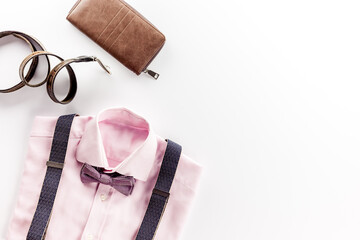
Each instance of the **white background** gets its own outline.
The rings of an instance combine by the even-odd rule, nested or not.
[[[71,104],[64,106],[52,103],[43,87],[35,89],[24,88],[14,94],[0,94],[0,130],[1,170],[0,227],[1,235],[5,235],[10,216],[14,206],[27,148],[27,142],[33,118],[37,115],[57,115],[76,112],[82,115],[94,115],[102,109],[113,106],[125,106],[147,118],[159,135],[170,138],[182,144],[186,153],[205,167],[198,197],[184,231],[183,240],[208,239],[274,240],[305,239],[360,239],[360,209],[360,93],[360,32],[360,1],[338,0],[313,0],[291,1],[282,0],[214,1],[133,0],[129,2],[160,29],[167,36],[167,43],[150,67],[162,74],[157,82],[144,75],[138,78],[64,19],[76,0],[49,1],[45,0],[3,0],[0,9],[0,30],[20,30],[37,37],[51,51],[67,58],[83,55],[96,55],[111,67],[113,74],[109,77],[95,63],[73,64],[79,83],[78,95]],[[29,50],[20,40],[12,42],[8,37],[0,40],[0,87],[6,87],[18,81],[18,65]]]

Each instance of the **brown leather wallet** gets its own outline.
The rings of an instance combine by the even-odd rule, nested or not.
[[[148,66],[160,51],[165,42],[165,36],[153,25],[133,8],[122,0],[79,0],[71,10],[67,18],[71,23],[128,68],[138,75],[143,72],[147,73],[156,79],[160,75],[147,69]]]

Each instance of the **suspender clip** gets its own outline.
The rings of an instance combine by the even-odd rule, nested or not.
[[[166,203],[167,202],[170,195],[170,193],[166,192],[156,188],[153,189],[153,194],[155,194],[163,197],[166,199]]]
[[[61,169],[63,169],[64,165],[64,163],[62,163],[51,161],[50,160],[46,162],[46,165],[49,167]]]

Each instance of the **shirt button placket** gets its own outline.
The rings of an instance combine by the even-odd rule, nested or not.
[[[86,224],[83,235],[83,240],[92,240],[101,239],[101,232],[105,222],[109,207],[110,201],[109,201],[112,195],[113,191],[112,187],[100,183],[96,192],[92,207],[90,211],[89,217]]]
[[[91,234],[87,234],[86,239],[87,240],[93,240],[94,238],[95,237]]]
[[[107,198],[107,197],[103,192],[100,196],[101,201],[105,201]]]

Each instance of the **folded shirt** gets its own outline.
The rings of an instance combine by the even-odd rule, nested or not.
[[[76,240],[80,239],[93,240],[97,239],[108,240],[116,239],[131,240],[135,238],[142,222],[161,166],[167,144],[164,139],[156,135],[145,119],[125,108],[114,108],[102,111],[96,117],[86,116],[75,117],[72,126],[63,170],[46,235],[46,240]],[[30,138],[28,151],[16,206],[9,227],[6,240],[25,240],[37,206],[47,167],[46,163],[49,158],[57,117],[37,117],[34,122]],[[157,230],[155,239],[164,240],[179,239],[183,227],[194,199],[201,173],[201,166],[182,153],[170,191],[170,197]],[[120,174],[134,177],[135,183],[131,195],[126,196],[109,185],[94,182],[82,183],[80,173],[84,164],[103,169],[107,172]]]

